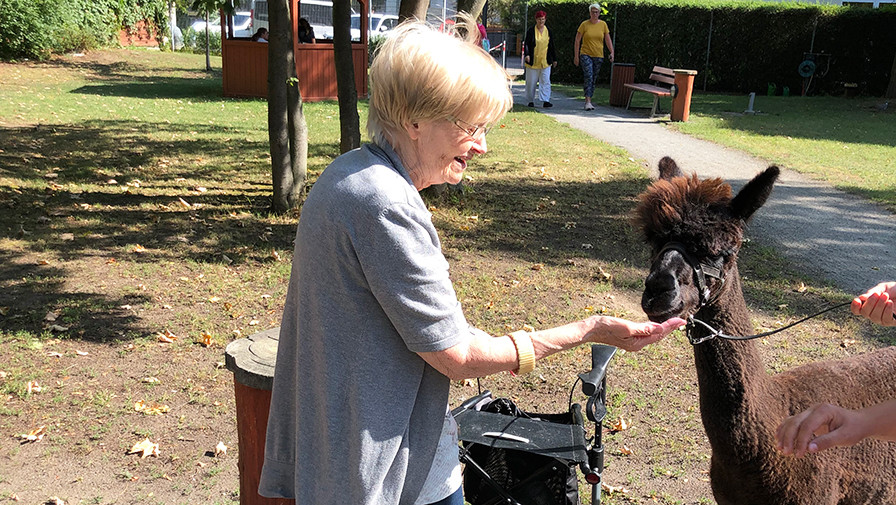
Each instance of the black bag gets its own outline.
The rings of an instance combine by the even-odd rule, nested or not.
[[[523,505],[579,505],[577,474],[573,463],[542,455],[519,450],[498,448],[471,442],[464,442],[464,447],[471,459],[484,469],[494,481]],[[501,496],[488,481],[468,465],[464,473],[464,499],[472,505],[496,505],[504,502]],[[562,424],[574,424],[573,416],[569,412],[557,414],[535,414],[522,411],[509,399],[499,397],[479,409],[483,411]]]

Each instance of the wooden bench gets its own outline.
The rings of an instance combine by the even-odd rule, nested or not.
[[[673,70],[665,67],[658,66],[654,66],[649,78],[655,84],[642,83],[624,84],[629,91],[626,109],[630,108],[632,97],[635,91],[642,91],[654,95],[653,108],[652,106],[650,117],[654,117],[659,110],[659,98],[671,96],[671,87],[674,83],[674,74]]]

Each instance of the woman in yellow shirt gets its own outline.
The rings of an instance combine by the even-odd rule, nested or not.
[[[607,24],[599,18],[601,11],[600,4],[594,3],[589,6],[590,12],[590,18],[579,25],[574,44],[574,64],[582,68],[584,76],[585,111],[595,109],[591,102],[595,83],[604,59],[604,45],[609,49],[609,61],[614,62],[614,49]]]
[[[526,89],[527,102],[529,107],[534,107],[534,99],[536,84],[538,84],[539,98],[543,103],[543,107],[548,108],[552,107],[551,98],[551,84],[550,79],[551,69],[557,65],[553,40],[546,25],[546,12],[538,10],[535,14],[535,26],[531,27],[526,33],[524,50]]]

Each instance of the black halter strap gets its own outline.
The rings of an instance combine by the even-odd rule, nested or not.
[[[717,279],[723,284],[724,280],[720,269],[716,266],[698,262],[686,249],[683,243],[677,242],[669,242],[658,253],[657,257],[662,257],[667,251],[672,250],[678,252],[692,269],[695,283],[698,289],[700,303],[698,310],[711,301],[710,291],[706,281],[706,277],[711,277]]]

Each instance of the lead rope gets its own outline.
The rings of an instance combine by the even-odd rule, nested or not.
[[[691,316],[688,317],[686,328],[686,336],[692,345],[696,345],[717,337],[729,340],[749,340],[772,335],[797,325],[808,320],[838,308],[850,305],[851,301],[832,306],[780,328],[762,333],[744,336],[734,336],[725,334],[706,323]],[[692,332],[698,325],[709,331],[711,334],[698,338],[693,336]]]

